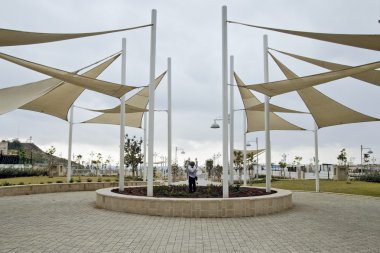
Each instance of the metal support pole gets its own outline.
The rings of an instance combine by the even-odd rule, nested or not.
[[[247,184],[247,162],[246,147],[247,143],[246,136],[247,132],[246,117],[245,110],[243,113],[243,129],[244,133],[243,138],[244,151],[243,156],[243,160],[244,178],[244,186],[248,185]]]
[[[171,90],[171,77],[172,79],[171,70],[171,58],[169,57],[167,62],[168,66],[168,115],[168,164],[167,162],[168,170],[168,185],[172,185],[172,106],[171,95],[172,97]]]
[[[144,168],[143,176],[143,180],[144,182],[147,181],[147,141],[148,143],[147,134],[147,120],[148,114],[146,113],[144,113],[144,139],[143,146],[144,144],[143,150],[144,154],[143,163]]]
[[[151,28],[151,37],[150,60],[150,77],[149,82],[150,80],[149,87],[149,132],[148,136],[149,140],[148,151],[148,163],[149,167],[148,167],[147,190],[147,196],[153,197],[153,165],[154,143],[154,118],[155,96],[155,86],[154,82],[155,76],[155,71],[156,49],[156,36],[157,16],[157,12],[154,8],[152,11],[151,18],[152,27]]]
[[[228,77],[228,62],[227,55],[228,57],[227,44],[227,7],[223,5],[222,10],[222,86],[223,108],[223,198],[229,198],[229,186],[228,182],[229,178],[228,173],[228,85],[227,81]]]
[[[72,165],[71,167],[72,161],[71,157],[72,155],[72,141],[73,123],[74,109],[74,105],[73,105],[70,110],[70,114],[69,129],[69,139],[68,156],[67,174],[67,183],[70,183],[72,171]]]
[[[269,107],[269,102],[270,98],[267,96],[265,96],[265,128],[266,150],[266,192],[271,192],[271,152],[270,135],[270,131],[269,112],[270,112]],[[263,39],[264,53],[264,81],[265,83],[269,82],[268,60],[268,39],[267,35],[264,35]]]
[[[230,165],[229,163],[230,171],[230,184],[232,185],[234,182],[234,170],[233,165],[234,159],[234,86],[233,88],[234,80],[234,74],[233,76],[234,70],[234,56],[231,55],[230,58],[230,130]]]
[[[119,171],[119,191],[124,191],[124,163],[125,165],[124,157],[124,153],[125,131],[125,95],[123,95],[120,100],[120,159],[119,166],[120,164]],[[122,85],[126,85],[126,38],[122,38],[122,70],[121,81]]]
[[[318,146],[318,127],[316,123],[315,124],[314,136],[315,138],[315,167],[316,185],[316,192],[319,192],[320,190],[319,170],[319,163]]]
[[[258,146],[258,137],[256,137],[256,153],[257,151],[256,158],[257,168],[256,179],[258,179],[259,169],[259,161]]]

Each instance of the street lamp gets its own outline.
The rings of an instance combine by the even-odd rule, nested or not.
[[[370,149],[372,148],[368,148],[364,147],[361,145],[361,167],[363,163],[363,150],[370,150],[366,153],[371,154],[374,152]]]
[[[181,154],[185,154],[185,153],[184,149],[180,148],[176,146],[175,151],[175,160],[177,165],[178,165],[178,161],[177,154],[178,151],[181,151]]]
[[[212,129],[216,129],[220,128],[220,127],[219,123],[218,125],[216,121],[222,121],[222,119],[218,118],[213,120],[215,121],[214,122],[211,126]]]
[[[257,168],[256,179],[258,179],[258,175],[259,171],[258,168],[259,168],[258,151],[258,137],[256,137],[255,141],[247,141],[246,145],[247,147],[251,146],[250,142],[251,143],[255,142],[256,144],[256,158]]]

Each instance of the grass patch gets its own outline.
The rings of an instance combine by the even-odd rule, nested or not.
[[[64,183],[68,182],[66,177],[54,177],[50,178],[47,176],[36,176],[34,177],[24,177],[8,178],[0,179],[0,186],[7,182],[10,184],[15,185],[20,184],[18,183],[22,182],[25,184],[45,184],[59,181]],[[86,180],[81,179],[79,176],[75,176],[71,178],[73,182],[85,182]],[[92,177],[85,177],[88,178],[93,182],[97,182],[98,178],[96,176]],[[112,177],[107,177],[108,180],[112,181],[116,181],[116,176]]]
[[[362,195],[369,196],[380,197],[380,184],[376,183],[357,181],[351,181],[349,184],[345,181],[320,180],[320,192],[329,192],[351,194]],[[307,191],[315,191],[315,180],[281,180],[272,182],[272,187],[282,189],[294,190]],[[265,187],[265,184],[256,184],[253,186],[261,186]]]

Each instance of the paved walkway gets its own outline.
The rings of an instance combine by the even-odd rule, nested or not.
[[[247,218],[205,219],[153,217],[102,210],[95,207],[95,192],[75,192],[73,193],[59,193],[6,197],[0,197],[0,252],[195,252],[357,252],[380,252],[380,199],[376,198],[331,194],[319,194],[298,192],[294,193],[294,208],[284,213],[272,215]]]

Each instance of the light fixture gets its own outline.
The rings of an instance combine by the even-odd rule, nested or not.
[[[218,119],[214,119],[214,122],[211,126],[212,129],[216,129],[220,128],[220,127],[219,123],[218,125],[216,121],[222,121],[222,119],[216,118]]]

